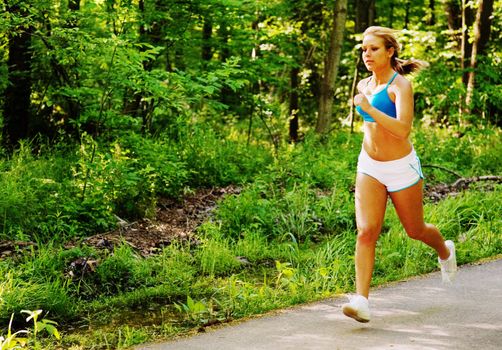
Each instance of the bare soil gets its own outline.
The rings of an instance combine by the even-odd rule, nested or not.
[[[241,189],[235,186],[229,186],[222,188],[202,189],[177,201],[170,199],[159,199],[155,220],[145,219],[130,223],[120,220],[117,229],[107,233],[99,234],[86,238],[82,243],[99,248],[111,249],[124,241],[144,256],[148,256],[157,253],[164,247],[175,241],[197,245],[198,241],[194,234],[196,228],[211,216],[219,200],[228,195],[240,193]]]

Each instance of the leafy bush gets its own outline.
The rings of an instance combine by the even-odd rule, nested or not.
[[[120,140],[126,148],[130,150],[130,155],[133,159],[135,169],[156,195],[172,197],[176,197],[182,193],[183,189],[187,184],[189,174],[186,163],[180,157],[177,147],[164,136],[153,138],[145,137],[135,134],[131,134],[121,138]]]
[[[248,182],[257,174],[263,171],[264,167],[271,163],[272,159],[270,151],[265,148],[252,144],[247,145],[242,142],[234,141],[230,138],[222,135],[218,135],[212,130],[203,125],[196,125],[191,128],[184,131],[183,138],[179,145],[182,158],[186,163],[189,171],[189,182],[191,186],[198,187],[223,186],[232,183],[236,184]]]

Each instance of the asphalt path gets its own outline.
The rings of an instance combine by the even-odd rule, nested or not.
[[[362,324],[344,316],[340,308],[347,298],[334,298],[285,310],[243,322],[214,328],[195,336],[161,344],[149,344],[135,349],[140,350],[259,350],[263,349],[272,350],[300,349],[317,350],[333,349],[381,350],[385,349],[414,350],[502,350],[502,259],[483,264],[461,267],[452,286],[443,284],[439,272],[374,289],[370,297],[372,316],[370,323]]]

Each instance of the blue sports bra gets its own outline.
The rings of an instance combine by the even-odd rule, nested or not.
[[[394,80],[398,73],[396,72],[389,81],[385,87],[385,88],[375,94],[367,95],[368,100],[371,105],[382,112],[395,119],[397,115],[395,104],[389,97],[387,91],[388,87]],[[363,117],[364,121],[369,122],[376,122],[368,113],[364,112],[360,106],[357,106],[356,109],[359,114]]]

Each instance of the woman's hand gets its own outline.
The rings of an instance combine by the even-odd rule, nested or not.
[[[368,100],[364,94],[357,94],[354,98],[354,105],[356,106],[360,106],[363,111],[368,112],[368,111],[371,107],[371,105]]]

